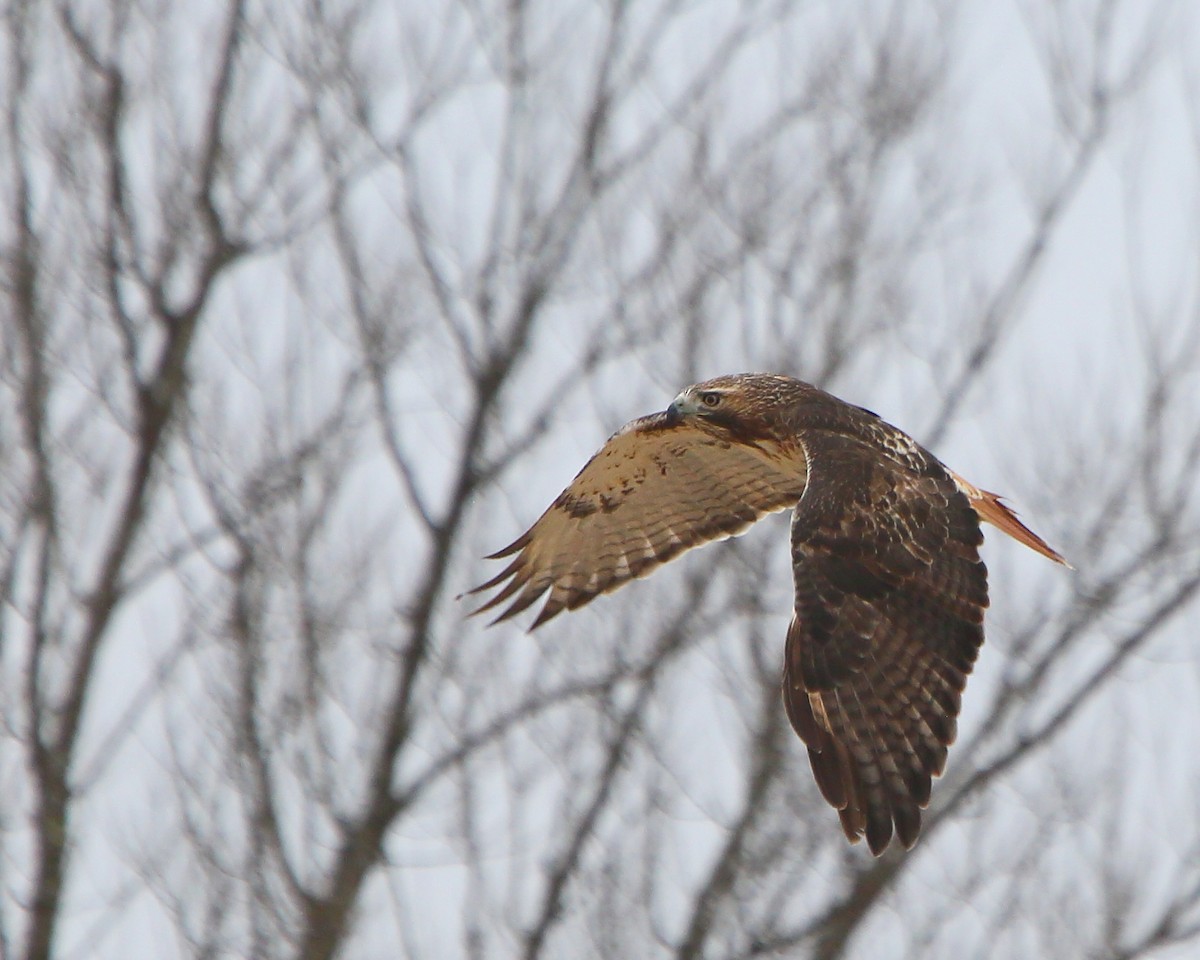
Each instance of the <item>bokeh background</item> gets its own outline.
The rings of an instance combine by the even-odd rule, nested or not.
[[[1200,949],[1200,316],[1200,26],[1193,4],[1136,0],[743,0],[368,0],[186,4],[152,0],[6,0],[0,22],[0,958],[863,958],[1194,957]],[[496,572],[480,559],[524,530],[614,429],[707,375],[756,370],[794,374],[880,412],[979,485],[999,491],[1076,566],[1069,572],[990,534],[992,611],[955,744],[916,849],[878,859],[845,843],[778,702],[779,668],[791,601],[786,518],[776,517],[529,635],[512,623],[488,629],[456,595]]]

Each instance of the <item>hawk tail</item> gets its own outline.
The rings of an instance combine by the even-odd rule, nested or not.
[[[952,478],[967,497],[980,519],[988,522],[1019,542],[1055,562],[1071,568],[1071,564],[1040,537],[1020,521],[1016,513],[1004,503],[999,495],[973,486],[955,473],[951,472]]]

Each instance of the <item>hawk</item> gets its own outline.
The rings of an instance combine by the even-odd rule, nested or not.
[[[695,546],[740,534],[764,515],[793,507],[791,535],[795,607],[786,636],[782,696],[790,723],[806,746],[818,790],[838,812],[844,833],[852,843],[864,838],[876,856],[896,837],[908,849],[917,841],[933,778],[941,774],[955,733],[962,693],[983,639],[983,619],[988,600],[986,568],[979,555],[984,520],[1057,563],[1066,561],[1018,519],[996,496],[963,480],[905,433],[864,409],[799,380],[777,375],[748,374],[719,377],[685,388],[663,412],[635,419],[616,432],[526,533],[487,559],[513,558],[503,570],[472,593],[500,588],[476,613],[508,603],[493,623],[512,617],[548,593],[531,629],[640,577]]]

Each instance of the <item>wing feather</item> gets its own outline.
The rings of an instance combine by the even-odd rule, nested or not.
[[[507,603],[493,622],[509,619],[550,593],[532,626],[538,627],[565,609],[573,610],[635,578],[643,577],[687,550],[710,541],[739,534],[764,515],[794,506],[803,493],[807,472],[802,447],[770,440],[748,441],[732,438],[700,422],[658,414],[636,420],[615,433],[528,531],[488,559],[513,558],[503,571],[470,592],[477,593],[501,587],[475,613],[491,610]]]
[[[809,457],[809,487],[794,513],[792,533],[796,611],[787,635],[783,698],[793,727],[807,746],[814,775],[825,799],[838,810],[845,834],[853,841],[865,837],[873,853],[882,853],[894,836],[908,849],[920,835],[921,809],[929,803],[932,776],[940,775],[955,733],[962,692],[983,638],[982,622],[987,600],[986,569],[977,552],[982,539],[977,513],[942,465],[899,431],[888,442],[848,431],[804,434]],[[895,430],[874,420],[871,430]]]

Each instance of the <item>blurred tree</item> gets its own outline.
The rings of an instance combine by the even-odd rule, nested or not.
[[[1194,230],[1164,244],[1152,224],[1155,116],[1186,130],[1196,25],[1174,6],[1107,0],[1028,4],[714,2],[167,4],[11,0],[3,8],[0,160],[0,957],[673,957],[1188,956],[1200,936],[1196,657],[1185,622],[1200,610],[1200,336]],[[454,596],[486,575],[478,559],[535,517],[609,431],[704,375],[754,369],[793,373],[875,407],[975,478],[1013,493],[1079,568],[1062,577],[992,541],[994,611],[957,744],[916,850],[875,860],[844,843],[778,703],[778,669],[791,596],[783,521],[694,556],[531,637],[468,619]],[[1055,246],[1103,164],[1121,169],[1120,197],[1088,201],[1125,270],[1108,277],[1077,269],[1070,290],[1107,284],[1104,314],[1036,328]],[[1181,210],[1200,199],[1193,154],[1170,192]]]

